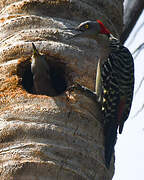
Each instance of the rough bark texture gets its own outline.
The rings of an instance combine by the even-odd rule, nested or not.
[[[86,39],[68,40],[68,38],[71,34],[63,31],[63,28],[75,26],[80,22],[89,19],[93,20],[97,19],[101,19],[108,28],[117,36],[121,33],[122,27],[122,0],[115,0],[111,1],[107,0],[83,0],[79,1],[59,0],[1,0],[0,3],[0,67],[0,138],[1,142],[0,147],[0,180],[7,180],[69,180],[111,180],[114,172],[114,159],[111,164],[111,168],[107,170],[104,163],[103,130],[101,123],[101,117],[98,103],[93,101],[77,91],[72,92],[69,94],[67,90],[61,95],[54,97],[45,96],[32,94],[32,78],[30,70],[30,58],[32,54],[32,43],[33,41],[40,52],[47,55],[47,59],[53,62],[54,66],[62,67],[66,81],[68,86],[77,81],[81,84],[93,90],[95,85],[95,76],[96,66],[98,59],[107,57],[108,53],[108,49],[105,45],[105,39],[101,37],[102,41],[95,41]]]

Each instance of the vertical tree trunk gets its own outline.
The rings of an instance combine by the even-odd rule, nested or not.
[[[99,58],[106,58],[109,50],[105,47],[104,40],[96,41],[86,39],[68,40],[68,38],[71,34],[63,30],[66,27],[72,27],[87,19],[95,20],[100,18],[104,23],[115,35],[120,35],[122,28],[122,0],[105,1],[93,0],[73,1],[67,0],[6,0],[1,0],[0,5],[1,12],[0,21],[0,119],[0,138],[1,142],[0,147],[0,180],[34,180],[38,179],[51,180],[111,180],[114,172],[114,159],[109,170],[105,167],[104,158],[103,135],[103,129],[101,123],[100,109],[98,103],[93,101],[77,91],[69,93],[64,86],[63,92],[54,97],[38,95],[34,94],[33,90],[32,75],[30,69],[32,50],[32,43],[33,41],[40,52],[47,55],[47,60],[51,62],[53,71],[60,70],[67,87],[76,81],[94,91],[96,65]]]

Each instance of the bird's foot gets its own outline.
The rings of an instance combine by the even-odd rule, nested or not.
[[[95,92],[92,91],[88,88],[79,84],[78,82],[75,82],[74,85],[73,85],[70,87],[68,89],[69,92],[76,90],[80,91],[81,93],[88,97],[92,99],[93,101],[98,102],[98,97]]]

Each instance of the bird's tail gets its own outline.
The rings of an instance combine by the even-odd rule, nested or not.
[[[114,152],[114,147],[116,142],[117,136],[117,130],[118,126],[116,122],[112,121],[108,122],[105,125],[104,129],[105,145],[105,159],[106,167],[109,168],[110,166],[111,159]]]
[[[124,122],[120,122],[122,123],[119,125],[119,134],[122,134],[123,129],[124,125]]]

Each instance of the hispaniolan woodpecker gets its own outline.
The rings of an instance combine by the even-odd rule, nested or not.
[[[43,55],[39,53],[34,44],[35,43],[32,43],[33,51],[31,67],[31,69],[33,76],[34,91],[36,94],[52,96],[55,96],[57,93],[54,87],[53,86],[51,75],[51,72],[50,67],[46,58],[46,55]]]
[[[107,60],[102,64],[99,63],[97,71],[99,77],[97,77],[96,84],[97,89],[101,89],[101,92],[95,92],[100,96],[102,108],[102,112],[104,119],[104,123],[103,121],[104,126],[105,148],[105,157],[106,167],[109,168],[117,137],[117,129],[121,135],[123,129],[124,123],[128,118],[131,107],[133,95],[134,85],[134,65],[133,58],[131,54],[127,48],[120,44],[119,40],[115,38],[99,19],[95,21],[87,21],[82,23],[74,29],[80,33],[73,36],[73,38],[80,37],[84,37],[94,39],[100,34],[106,35],[107,40],[109,41],[110,53]],[[101,85],[101,88],[98,87]]]

